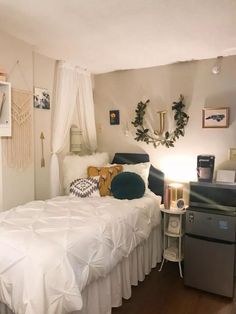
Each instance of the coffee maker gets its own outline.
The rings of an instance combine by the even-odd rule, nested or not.
[[[214,170],[215,156],[213,155],[198,155],[197,158],[197,171],[198,181],[208,182],[212,182],[213,178]]]

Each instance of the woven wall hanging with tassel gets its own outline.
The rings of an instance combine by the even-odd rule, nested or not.
[[[6,138],[3,139],[4,152],[8,166],[11,167],[20,169],[28,167],[32,161],[32,96],[32,92],[14,89],[12,89],[12,137]]]

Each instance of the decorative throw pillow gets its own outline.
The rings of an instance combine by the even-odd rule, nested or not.
[[[145,191],[145,184],[141,176],[135,173],[131,172],[123,172],[114,177],[114,178],[111,183],[111,192],[114,197],[118,199],[129,199],[129,200],[133,199],[140,198],[144,195]]]
[[[149,172],[151,164],[150,162],[143,162],[145,163],[129,164],[124,164],[123,167],[123,171],[126,172],[132,172],[137,174],[141,176],[144,181],[146,190],[148,187],[148,182]]]
[[[84,156],[74,155],[68,155],[64,158],[63,163],[63,183],[66,195],[67,194],[69,194],[70,183],[74,180],[80,178],[85,178],[87,175],[87,168],[92,165],[97,167],[101,167],[106,165],[109,161],[109,157],[108,153],[96,153],[96,154]]]
[[[100,195],[103,196],[111,195],[110,190],[111,182],[114,177],[123,170],[123,166],[121,165],[113,165],[115,166],[105,167],[96,167],[92,166],[88,167],[88,175],[89,177],[94,176],[100,176],[99,183],[99,187]]]
[[[71,182],[70,187],[70,195],[73,196],[81,197],[82,198],[87,197],[91,197],[100,196],[99,189],[99,176],[95,177],[81,178],[75,180]]]

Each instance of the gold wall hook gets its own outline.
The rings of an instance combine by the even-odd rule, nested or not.
[[[42,131],[40,135],[41,145],[42,152],[41,161],[41,168],[45,167],[45,163],[44,152],[44,145],[43,140],[44,142],[45,137]]]

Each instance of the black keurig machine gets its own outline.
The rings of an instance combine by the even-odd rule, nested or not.
[[[215,156],[213,155],[198,155],[197,158],[197,171],[198,181],[211,182],[212,182],[213,179],[214,169]]]

